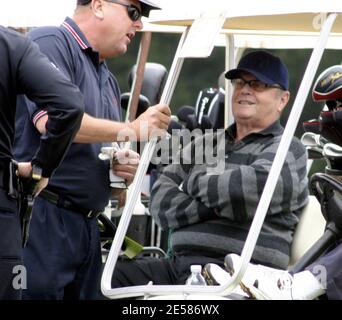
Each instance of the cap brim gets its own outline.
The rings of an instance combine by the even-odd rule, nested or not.
[[[246,68],[236,68],[238,69],[233,69],[228,71],[225,73],[225,77],[228,79],[234,79],[240,76],[241,73],[246,72],[247,72],[255,76],[255,78],[269,85],[276,84],[274,81],[266,77],[260,73],[250,69]]]
[[[146,17],[148,17],[151,10],[159,10],[162,8],[158,6],[157,5],[150,1],[144,0],[139,0],[140,4],[141,2],[142,15]]]

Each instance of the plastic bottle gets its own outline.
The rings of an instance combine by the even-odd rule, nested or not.
[[[186,283],[186,285],[206,285],[206,283],[205,278],[201,275],[202,267],[201,265],[191,265],[190,271],[191,269],[191,274],[187,280]]]

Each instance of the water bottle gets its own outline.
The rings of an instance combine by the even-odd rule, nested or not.
[[[186,285],[206,285],[206,283],[205,278],[201,275],[202,267],[201,265],[191,265],[190,271],[191,269],[191,274],[187,280],[186,283]]]

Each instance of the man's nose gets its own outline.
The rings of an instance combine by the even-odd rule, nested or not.
[[[245,82],[241,89],[240,88],[241,92],[246,93],[251,93],[252,90],[253,92],[253,90],[250,85],[249,83]]]

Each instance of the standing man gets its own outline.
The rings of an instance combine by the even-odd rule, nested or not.
[[[152,280],[154,284],[184,284],[192,264],[204,265],[211,262],[222,266],[226,253],[241,253],[252,221],[283,133],[279,118],[289,99],[289,82],[287,69],[280,59],[265,51],[254,51],[241,58],[237,68],[227,72],[225,76],[233,82],[232,108],[235,123],[217,137],[217,147],[225,150],[224,156],[217,159],[217,163],[208,161],[213,154],[204,153],[204,158],[194,156],[199,149],[214,139],[213,134],[206,134],[185,147],[180,163],[171,164],[165,167],[151,192],[150,212],[160,227],[165,230],[171,230],[170,244],[171,254],[167,259],[144,259],[118,263],[114,272],[112,286],[117,287],[145,284]],[[288,266],[291,243],[294,229],[298,221],[298,215],[308,200],[306,165],[307,157],[305,148],[295,137],[292,141],[272,198],[253,256],[253,260],[272,266],[284,269]],[[212,165],[223,168],[221,172],[214,173]],[[218,153],[214,146],[212,153]]]
[[[38,194],[47,185],[49,178],[60,163],[80,126],[84,107],[82,96],[77,87],[72,84],[40,53],[38,46],[16,32],[0,27],[0,163],[0,299],[19,299],[22,292],[13,286],[14,268],[22,264],[21,237],[21,224],[18,211],[16,181],[15,174],[29,179],[34,175],[36,182],[35,194]],[[40,146],[32,156],[27,163],[19,163],[17,172],[13,171],[12,152],[14,136],[16,102],[17,94],[25,94],[37,103],[38,108],[46,108],[49,118],[46,124],[45,134],[37,142]]]
[[[157,8],[149,1],[127,0],[118,1],[90,0],[78,0],[73,19],[67,18],[60,27],[44,27],[33,30],[29,35],[57,68],[79,87],[85,98],[85,113],[80,130],[73,145],[45,191],[36,200],[33,207],[30,238],[24,252],[24,260],[28,276],[28,287],[23,294],[24,299],[95,299],[98,290],[101,268],[101,256],[99,232],[96,218],[108,203],[112,191],[109,185],[109,163],[100,160],[98,156],[104,143],[124,139],[125,133],[134,133],[137,139],[146,138],[139,135],[141,124],[147,126],[149,133],[155,129],[167,129],[171,112],[168,106],[161,104],[151,107],[136,120],[130,123],[121,123],[120,94],[118,83],[107,67],[105,58],[120,56],[125,53],[136,32],[142,29],[141,15],[148,15],[150,10]],[[23,114],[17,120],[19,128],[15,151],[18,158],[25,160],[37,145],[40,134],[45,132],[47,115],[24,97],[18,105]],[[130,183],[136,171],[137,164],[115,164],[113,168],[114,173]],[[124,155],[136,163],[138,156],[134,151],[127,151]]]

